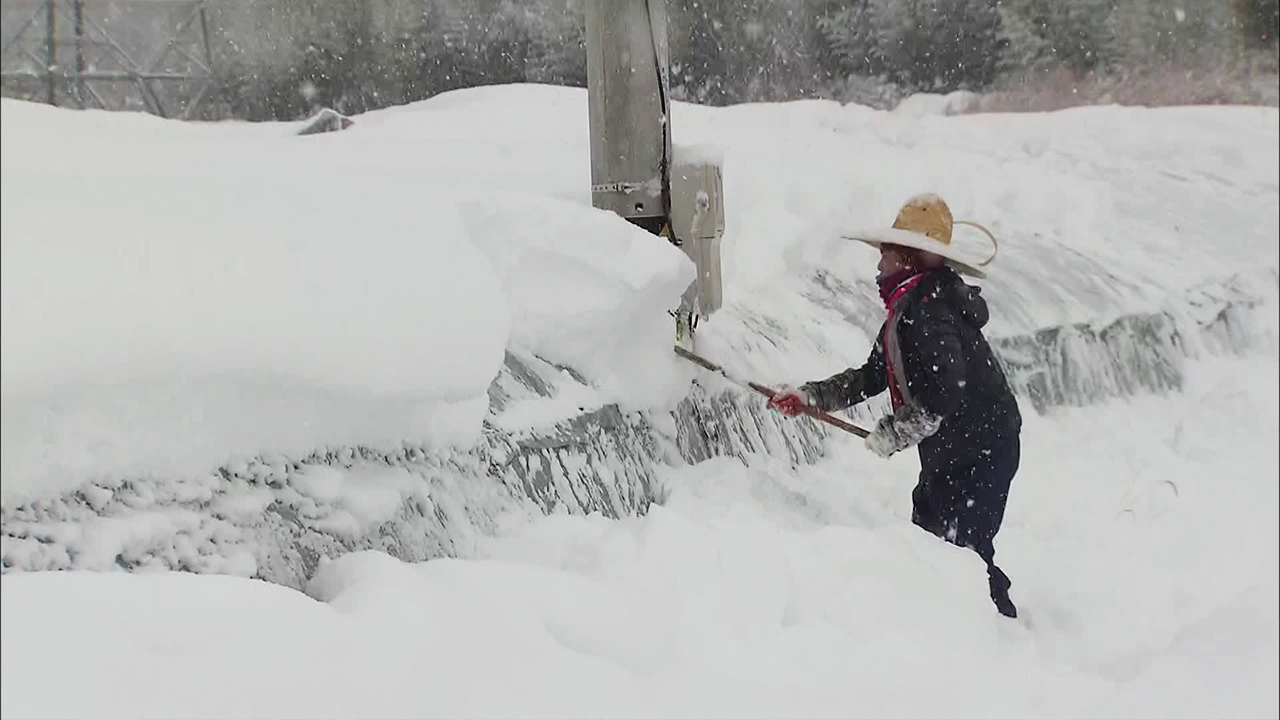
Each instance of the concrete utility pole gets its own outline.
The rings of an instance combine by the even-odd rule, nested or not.
[[[698,315],[710,315],[721,303],[720,258],[719,247],[724,228],[721,170],[713,154],[702,151],[682,162],[681,148],[672,146],[670,115],[666,0],[585,0],[585,10],[592,197],[593,206],[614,212],[631,222],[682,247],[698,268],[698,277],[683,297],[676,319],[684,324],[679,333],[692,329]]]
[[[589,122],[591,145],[592,197],[595,207],[610,210],[656,234],[668,223],[670,208],[670,169],[672,152],[667,91],[669,58],[666,37],[666,14],[663,0],[588,0],[585,5]]]

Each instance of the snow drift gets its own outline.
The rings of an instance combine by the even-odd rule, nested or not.
[[[676,361],[670,357],[664,304],[692,280],[692,266],[680,252],[610,214],[563,202],[552,208],[519,198],[479,196],[414,176],[399,150],[373,151],[361,143],[306,144],[312,139],[264,138],[259,128],[191,126],[139,117],[108,117],[104,138],[93,121],[58,109],[4,101],[3,248],[3,471],[6,505],[29,490],[55,494],[87,482],[153,474],[188,477],[267,452],[299,457],[329,445],[394,446],[408,439],[438,447],[469,447],[480,440],[488,389],[511,346],[579,367],[606,386],[614,373],[626,373],[614,391],[636,407],[671,397]]]
[[[522,85],[467,90],[363,116],[343,132],[297,137],[295,125],[181,124],[128,114],[68,111],[3,100],[0,457],[5,715],[678,715],[1274,715],[1276,711],[1275,403],[1280,266],[1276,110],[1252,108],[1087,108],[1050,114],[947,117],[808,102],[711,109],[677,104],[672,127],[678,144],[711,148],[725,161],[725,307],[698,329],[697,348],[740,373],[776,383],[814,379],[863,361],[880,318],[871,249],[838,239],[843,228],[890,222],[902,199],[928,189],[999,235],[1002,251],[983,290],[993,309],[990,333],[1026,407],[1025,457],[998,550],[1026,614],[1013,626],[994,618],[972,559],[908,525],[913,457],[880,462],[810,421],[790,421],[673,358],[671,310],[693,274],[680,251],[590,206],[584,92]],[[18,573],[47,570],[186,570],[225,577]],[[70,644],[84,651],[53,674],[53,652]],[[171,627],[197,611],[214,630]],[[849,414],[868,426],[883,408],[875,403]],[[163,692],[128,692],[141,671]],[[959,647],[971,650],[961,665],[935,662]],[[209,696],[206,681],[250,690]],[[1225,659],[1208,673],[1201,652]]]

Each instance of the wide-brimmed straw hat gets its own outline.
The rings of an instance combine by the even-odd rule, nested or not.
[[[965,220],[954,220],[950,209],[941,198],[933,194],[923,194],[912,198],[901,208],[891,228],[859,231],[842,237],[867,243],[878,248],[883,245],[892,245],[924,251],[941,257],[961,274],[982,278],[986,276],[979,267],[988,265],[994,258],[998,250],[998,244],[994,235],[979,223]],[[991,255],[984,260],[976,261],[972,254],[960,250],[952,244],[954,225],[964,225],[976,228],[988,236],[993,244]]]

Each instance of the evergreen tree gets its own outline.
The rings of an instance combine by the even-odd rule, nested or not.
[[[1002,19],[998,4],[993,0],[852,0],[819,21],[825,38],[848,72],[861,75],[886,76],[913,90],[944,92],[960,89],[979,89],[991,83],[999,69],[1001,50],[1006,41],[1001,32]]]
[[[1002,64],[1005,69],[1044,69],[1063,65],[1080,73],[1110,67],[1120,54],[1115,39],[1113,16],[1118,0],[1073,0],[1067,3],[1056,0],[1003,0],[1001,10],[1004,21],[1004,37],[1007,42]]]
[[[813,93],[822,75],[814,41],[818,38],[816,21],[807,0],[671,0],[668,5],[672,87],[674,97],[713,104],[802,96]]]
[[[1243,38],[1247,44],[1257,47],[1277,48],[1277,39],[1280,35],[1280,0],[1236,0],[1235,8]]]

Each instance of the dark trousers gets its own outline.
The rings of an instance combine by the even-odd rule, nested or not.
[[[918,483],[912,492],[913,506],[912,521],[921,528],[958,546],[971,549],[983,559],[987,565],[993,599],[1005,614],[1010,614],[1003,605],[1012,608],[1007,595],[1010,583],[1007,577],[994,563],[994,540],[1002,523],[1011,483],[1018,469],[1020,460],[1020,439],[1016,435],[980,452],[977,461],[936,467],[923,466]]]

